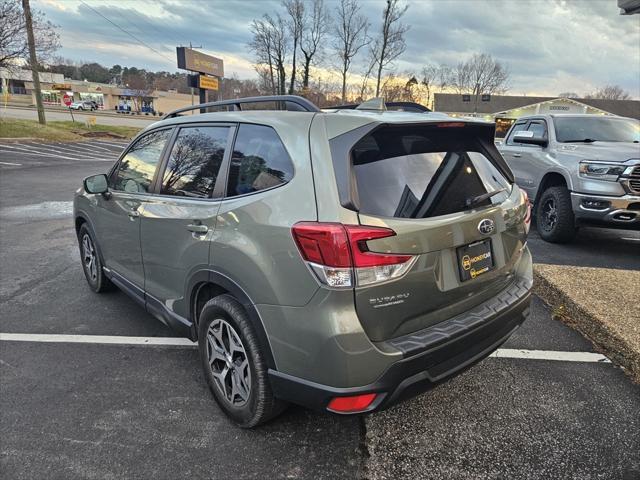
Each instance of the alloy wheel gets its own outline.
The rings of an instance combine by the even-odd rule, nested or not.
[[[555,200],[552,198],[548,198],[544,203],[542,207],[541,225],[544,230],[548,232],[552,231],[557,223],[558,219],[558,214]]]
[[[96,282],[98,274],[96,253],[95,248],[91,239],[89,235],[85,233],[82,238],[82,242],[83,264],[92,281]]]
[[[247,403],[251,389],[251,375],[247,353],[240,338],[232,326],[225,319],[215,319],[208,328],[207,337],[207,356],[216,386],[228,403],[235,407],[240,407]]]

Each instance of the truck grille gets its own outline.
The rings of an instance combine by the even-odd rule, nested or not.
[[[628,181],[628,185],[629,189],[634,193],[640,193],[640,166],[635,166],[629,175]]]

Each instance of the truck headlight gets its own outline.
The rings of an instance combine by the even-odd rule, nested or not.
[[[579,165],[579,175],[582,177],[608,181],[617,181],[620,175],[624,172],[625,166],[617,164],[610,164],[599,162],[582,161]]]

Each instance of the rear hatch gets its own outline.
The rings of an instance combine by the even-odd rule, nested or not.
[[[380,275],[368,268],[356,273],[355,302],[358,315],[365,330],[373,341],[381,341],[407,334],[436,324],[470,309],[494,296],[513,282],[528,230],[528,203],[525,196],[512,182],[513,178],[493,143],[493,124],[459,122],[417,124],[380,124],[354,143],[350,150],[351,168],[351,187],[349,197],[340,201],[358,211],[360,224],[390,230],[351,247],[367,252],[396,256],[399,262],[409,262],[399,278],[390,278],[382,269]]]

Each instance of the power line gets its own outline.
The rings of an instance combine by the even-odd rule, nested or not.
[[[126,11],[123,13],[119,8],[113,11],[120,19],[128,24],[133,28],[135,32],[136,29],[141,36],[147,36],[153,41],[158,42],[161,46],[162,51],[171,52],[172,54],[172,50],[168,48],[164,45],[162,40],[155,36],[143,31],[140,27],[127,18]],[[136,10],[131,10],[132,13]]]
[[[176,46],[182,43],[172,32],[170,28],[161,31],[159,28],[154,25],[148,20],[146,15],[141,14],[137,9],[134,8],[132,9],[135,13],[140,19],[163,37],[168,35],[176,42]],[[149,8],[154,8],[154,6],[148,3],[147,0],[143,0],[144,3],[149,5]]]
[[[120,26],[92,7],[83,0],[78,0],[83,4],[101,17],[120,30],[135,40],[142,45],[148,48],[162,57],[172,62],[175,60],[170,58],[169,58],[134,35]]]

